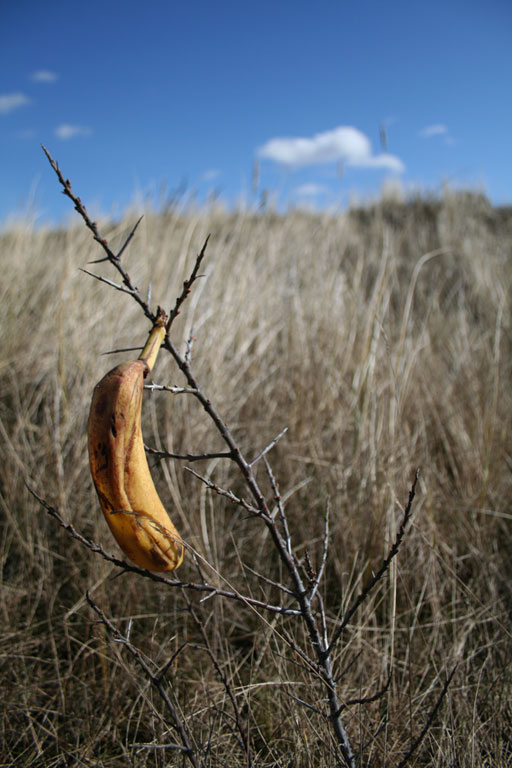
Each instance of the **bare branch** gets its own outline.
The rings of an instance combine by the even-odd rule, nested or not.
[[[188,646],[188,642],[183,642],[179,647],[172,655],[168,661],[166,662],[164,666],[160,671],[157,677],[158,681],[162,681],[170,668],[178,656],[181,652],[183,650]]]
[[[390,672],[387,680],[384,686],[376,693],[370,696],[354,699],[350,699],[344,702],[340,708],[338,714],[340,714],[346,708],[350,706],[363,704],[372,703],[378,700],[383,697],[388,690],[391,682],[392,676],[392,672]]]
[[[87,590],[86,595],[87,601],[116,641],[124,645],[156,689],[165,704],[171,718],[171,724],[178,735],[183,745],[183,751],[194,768],[199,768],[199,764],[196,758],[195,751],[191,743],[190,736],[185,725],[182,721],[176,708],[171,701],[162,683],[162,677],[154,674],[138,649],[124,636],[118,630],[93,600]]]
[[[243,455],[232,434],[216,409],[200,388],[191,370],[189,362],[178,351],[167,335],[163,345],[171,354],[185,377],[189,386],[196,390],[195,395],[223,438],[232,454],[233,460],[238,466],[247,486],[253,497],[255,506],[239,498],[189,469],[195,475],[210,488],[256,515],[264,522],[275,546],[276,553],[289,573],[298,604],[298,610],[303,619],[309,638],[321,668],[323,681],[326,687],[331,714],[330,719],[336,738],[339,751],[348,768],[355,768],[355,762],[347,733],[339,717],[336,713],[340,705],[337,695],[330,654],[326,648],[312,610],[310,601],[300,573],[298,562],[291,548],[289,534],[282,535],[277,526],[270,511],[266,500],[256,480],[252,468]],[[287,521],[281,503],[282,523],[287,530]],[[308,658],[301,649],[296,649],[300,656]]]
[[[362,654],[362,650],[360,650],[354,657],[337,676],[335,679],[335,682],[338,683],[345,675],[355,663],[361,655]]]
[[[142,214],[136,222],[128,236],[122,246],[118,252],[115,257],[117,261],[120,261],[121,257],[128,245],[132,239],[139,225],[143,218]],[[150,288],[148,296],[150,298],[151,293]]]
[[[355,759],[358,759],[368,747],[369,745],[373,743],[387,725],[388,724],[388,720],[386,716],[384,716],[383,720],[376,730],[371,736],[360,748],[354,755]]]
[[[143,346],[136,346],[138,347],[119,348],[121,349],[111,350],[100,354],[103,356],[106,356],[119,353],[137,351],[141,351],[143,348]]]
[[[322,579],[327,559],[328,550],[329,534],[330,506],[328,501],[326,507],[324,521],[324,529],[323,546],[321,560],[317,573],[312,585],[310,595],[310,599],[313,600]]]
[[[180,387],[164,385],[158,385],[154,383],[149,384],[145,384],[143,388],[155,391],[166,391],[170,392],[174,394],[188,394],[197,395],[197,390],[192,388]]]
[[[193,284],[199,276],[198,272],[206,252],[206,250],[210,235],[208,235],[202,248],[196,259],[193,269],[189,278],[184,283],[182,292],[176,301],[174,308],[170,311],[166,329],[168,334],[172,325],[172,324],[179,313],[181,307],[189,294]]]
[[[63,189],[63,194],[70,198],[74,205],[75,209],[82,218],[87,228],[92,232],[94,239],[98,242],[105,252],[106,256],[98,261],[109,261],[118,271],[122,277],[126,292],[133,296],[144,312],[154,325],[157,316],[150,309],[149,305],[144,300],[137,289],[133,284],[126,270],[122,267],[120,257],[131,240],[140,221],[140,218],[131,231],[123,244],[117,254],[112,251],[106,238],[102,237],[95,222],[90,219],[85,206],[80,199],[73,192],[70,180],[64,178],[57,163],[52,157],[46,147],[41,146],[49,162],[56,174]]]
[[[288,696],[303,706],[313,711],[317,714],[325,718],[325,714],[321,712],[318,708],[287,691]]]
[[[80,534],[73,525],[62,518],[58,510],[37,494],[29,485],[25,484],[29,492],[69,535],[92,552],[99,555],[105,560],[125,572],[133,573],[157,583],[163,583],[170,587],[188,589],[198,592],[204,592],[240,602],[255,608],[282,615],[300,615],[300,609],[271,604],[264,601],[255,599],[237,592],[212,585],[205,581],[200,584],[172,579],[138,567],[105,552],[102,546]]]
[[[104,283],[105,283],[119,291],[133,295],[134,295],[134,289],[129,289],[112,281],[108,279],[91,272],[83,268],[78,268],[83,272],[88,275]]]
[[[430,728],[434,720],[443,700],[447,693],[449,686],[457,668],[457,664],[452,670],[446,681],[440,694],[429,716],[428,717],[424,727],[409,749],[404,757],[397,766],[397,768],[404,768],[420,744]]]
[[[187,340],[185,354],[184,358],[187,364],[191,364],[192,349],[195,338],[193,335],[193,331],[192,330]]]
[[[293,591],[282,584],[271,579],[245,564],[244,565],[244,569],[247,570],[258,578],[270,585],[291,596],[295,596]]]
[[[157,458],[166,458],[182,460],[186,460],[191,462],[219,458],[223,458],[232,459],[232,455],[228,452],[217,452],[197,454],[177,454],[162,450],[155,449],[145,445],[145,449],[147,453],[156,457]]]
[[[324,647],[327,647],[328,643],[328,639],[327,622],[325,609],[324,602],[322,596],[319,591],[317,595],[317,600],[319,608],[320,619],[321,627],[322,639]]]
[[[213,650],[203,622],[194,609],[192,604],[184,592],[184,597],[187,603],[189,612],[192,617],[202,636],[205,648],[228,697],[234,714],[234,720],[239,736],[238,742],[246,755],[249,768],[253,766],[252,752],[246,727],[245,727],[241,712],[230,682],[223,670]]]
[[[286,433],[288,431],[288,427],[286,427],[248,464],[252,467],[272,449],[277,443]]]
[[[255,516],[261,516],[260,510],[243,499],[238,497],[231,491],[222,488],[207,478],[194,471],[194,470],[185,466],[185,469],[195,476],[209,488],[219,495],[224,497],[233,503],[243,508]]]
[[[281,495],[276,481],[269,463],[265,457],[264,461],[266,470],[270,481],[274,496],[274,500],[279,514],[284,533],[284,541],[287,553],[292,556],[291,538],[290,535],[287,518],[284,507]]]
[[[114,259],[120,260],[122,254],[126,248],[133,237],[137,228],[144,217],[143,218],[143,214],[137,221],[118,253],[113,256]],[[87,263],[92,264],[102,263],[107,261],[111,261],[112,257],[109,255],[98,259],[92,260]],[[149,283],[148,290],[148,299],[147,303],[150,304],[151,288],[151,283]],[[83,207],[85,211],[85,206],[83,206]]]
[[[412,504],[415,497],[416,487],[419,475],[419,470],[416,470],[415,477],[412,486],[409,492],[409,497],[396,538],[387,556],[379,569],[372,577],[367,585],[362,591],[351,606],[344,615],[343,619],[335,631],[329,646],[326,650],[326,654],[331,654],[333,648],[347,625],[354,614],[370,594],[375,586],[381,579],[389,567],[392,561],[398,552],[405,533],[405,529],[412,513]]]

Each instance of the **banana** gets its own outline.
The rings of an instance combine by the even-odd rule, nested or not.
[[[123,551],[137,566],[153,571],[172,571],[180,565],[184,556],[184,546],[155,489],[146,458],[141,429],[141,412],[144,378],[152,369],[165,334],[165,315],[161,313],[139,358],[119,365],[107,373],[94,389],[88,421],[88,444],[91,473],[103,513],[114,537]]]

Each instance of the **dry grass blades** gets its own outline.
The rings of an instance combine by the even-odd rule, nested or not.
[[[196,210],[175,205],[157,214],[147,212],[120,261],[131,285],[106,262],[86,266],[103,255],[83,224],[59,230],[15,228],[0,235],[2,347],[0,353],[0,451],[2,667],[0,766],[225,766],[400,766],[508,766],[512,760],[510,628],[512,570],[511,377],[512,213],[494,209],[478,194],[447,194],[439,200],[387,201],[336,216],[299,212]],[[154,481],[190,551],[173,584],[118,567],[122,557],[105,526],[88,472],[86,425],[93,384],[128,353],[100,356],[144,341],[150,326],[145,308],[174,307],[191,275],[186,299],[179,304],[142,410]],[[133,229],[136,218],[97,224],[115,255]],[[249,467],[254,486],[207,408],[209,402]],[[410,512],[398,553],[375,580],[404,524],[404,511]],[[310,610],[331,665],[330,680],[306,611]],[[417,467],[421,469],[411,510],[405,508]],[[262,490],[270,521],[264,521],[254,488]],[[206,255],[195,275],[196,256],[211,232]],[[302,582],[310,609],[300,597],[293,566]],[[276,529],[292,564],[278,554]],[[104,280],[90,280],[77,267],[86,267]],[[46,511],[27,489],[26,483],[48,504]],[[125,291],[137,285],[140,301]],[[334,687],[340,711],[332,712]]]

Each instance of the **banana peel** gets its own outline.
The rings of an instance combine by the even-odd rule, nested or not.
[[[165,336],[165,315],[160,313],[138,360],[123,362],[108,372],[95,387],[90,408],[88,423],[88,447],[91,473],[103,514],[115,539],[125,554],[138,566],[145,569],[162,572],[175,570],[182,562],[184,555],[183,542],[162,503],[155,488],[146,457],[141,426],[141,414],[144,379],[152,369]]]

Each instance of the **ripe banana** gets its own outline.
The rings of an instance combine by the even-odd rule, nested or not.
[[[165,334],[165,316],[161,313],[138,360],[120,364],[107,373],[94,389],[88,421],[88,444],[91,473],[102,510],[112,533],[124,553],[139,567],[154,571],[172,571],[181,564],[184,554],[183,542],[163,506],[152,481],[145,453],[141,428],[141,412],[144,378],[152,369]]]

